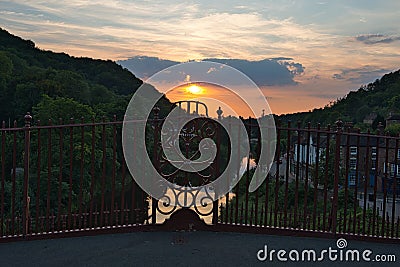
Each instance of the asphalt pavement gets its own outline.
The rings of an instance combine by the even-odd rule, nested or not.
[[[135,232],[124,234],[115,234],[42,240],[16,242],[0,244],[0,266],[160,266],[284,266],[288,265],[293,266],[400,266],[400,244],[388,244],[343,240],[340,249],[337,240],[329,239],[237,233],[205,232]],[[390,255],[395,255],[397,262],[377,262],[377,255],[388,259]],[[360,261],[346,261],[346,254],[349,260],[356,249],[359,253]],[[370,262],[363,260],[363,253],[369,249],[372,253],[367,252],[366,258]],[[315,262],[310,250],[316,251]],[[330,260],[329,256],[337,259],[334,261]],[[327,251],[321,255],[323,250]]]

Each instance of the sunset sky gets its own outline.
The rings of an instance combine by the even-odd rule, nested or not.
[[[270,1],[266,0],[250,1],[225,0],[181,1],[88,1],[78,0],[62,1],[18,0],[8,1],[0,0],[0,27],[25,39],[32,39],[39,48],[67,53],[71,55],[116,60],[124,60],[140,56],[146,65],[146,60],[160,65],[145,71],[132,71],[140,78],[159,70],[165,60],[175,63],[191,60],[216,59],[237,60],[228,62],[255,80],[266,96],[273,112],[277,114],[310,110],[324,105],[380,77],[384,74],[400,68],[400,1],[344,0],[331,1],[295,0]],[[271,82],[265,81],[265,77],[270,77],[257,69],[271,74]]]

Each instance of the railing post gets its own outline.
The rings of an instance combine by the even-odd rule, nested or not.
[[[153,163],[156,169],[156,171],[159,171],[159,162],[158,149],[160,133],[159,124],[159,114],[160,108],[156,106],[153,109],[154,114],[153,119],[154,119],[153,124],[154,129],[153,127],[154,132],[153,137],[154,135],[153,154]],[[152,215],[151,213],[152,224],[156,224],[156,214],[157,210],[158,200],[154,198],[152,198]]]
[[[215,179],[217,179],[219,174],[219,170],[220,150],[220,142],[221,144],[220,135],[220,129],[221,125],[220,125],[222,118],[223,111],[220,106],[216,112],[218,116],[217,133],[217,154],[215,160],[215,171],[214,169],[215,175]],[[219,210],[219,201],[217,198],[213,203],[212,220],[212,224],[214,225],[218,224]],[[217,194],[217,192],[214,193]]]
[[[337,127],[336,136],[336,141],[335,139],[336,145],[335,152],[334,173],[334,182],[333,186],[334,186],[332,202],[332,233],[336,235],[337,221],[338,197],[338,187],[339,179],[340,171],[339,173],[340,167],[340,154],[341,144],[342,130],[343,122],[340,120],[336,122]]]
[[[24,130],[25,134],[24,157],[24,172],[23,195],[23,216],[22,220],[23,224],[23,235],[24,237],[28,234],[29,230],[29,205],[30,199],[28,195],[29,179],[29,169],[30,147],[30,129],[31,125],[32,117],[29,112],[24,116],[25,123]]]

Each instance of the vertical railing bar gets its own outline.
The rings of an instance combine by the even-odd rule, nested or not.
[[[247,226],[248,218],[248,213],[249,191],[248,193],[250,175],[249,170],[250,172],[250,167],[251,151],[249,157],[249,159],[248,157],[246,168],[246,178],[245,203],[245,220],[244,222]],[[247,127],[247,133],[249,141],[251,138],[251,123],[250,116],[248,122],[246,129]],[[251,148],[249,149],[251,150]]]
[[[59,152],[60,156],[59,161],[59,170],[58,189],[58,201],[57,220],[57,230],[61,231],[61,207],[62,189],[63,169],[63,152],[64,154],[63,147],[63,127],[61,126],[59,128]],[[61,118],[59,121],[59,125],[63,125],[63,122]]]
[[[382,221],[381,236],[384,237],[385,235],[385,231],[384,233],[386,220],[386,212],[387,192],[387,183],[388,177],[387,168],[385,168],[384,178],[383,176],[384,181],[382,183],[384,195],[383,198],[383,204],[382,217]],[[385,159],[384,164],[388,164],[387,163],[389,160],[389,143],[390,141],[387,134],[385,139],[386,143],[385,152]],[[378,170],[378,168],[375,169]]]
[[[124,217],[125,215],[124,208],[125,210],[125,187],[126,169],[126,164],[124,156],[122,156],[122,161],[121,186],[121,201],[120,205],[121,209],[121,220],[120,218],[121,225],[125,225]]]
[[[233,222],[233,214],[234,216],[233,209],[233,205],[234,207],[233,203],[230,203],[229,208],[230,206],[230,218],[229,223],[232,224]]]
[[[300,121],[298,121],[297,126],[297,151],[296,164],[295,183],[295,197],[294,216],[294,227],[296,228],[298,227],[297,223],[298,219],[298,190],[299,186],[300,166],[300,158],[301,148],[300,150],[301,142],[301,138]]]
[[[146,202],[147,204],[147,199],[149,195],[143,190],[142,189],[138,192],[140,192],[140,203],[135,204],[138,206],[139,206],[140,210],[144,212],[146,212],[146,220],[148,217],[148,210],[151,210],[146,207],[145,209]],[[143,160],[147,155],[147,150],[146,148],[140,149],[140,147],[139,146],[139,151],[141,151],[142,156]],[[146,164],[142,164],[144,165],[143,171],[142,169],[142,175],[145,176],[146,174],[146,173],[150,172],[149,168],[147,168]],[[139,154],[136,149],[136,142],[134,142],[134,151],[136,151],[135,153]],[[134,141],[136,138],[136,126],[134,129]]]
[[[13,156],[12,175],[12,213],[11,211],[12,218],[11,231],[14,236],[15,232],[15,208],[16,202],[15,204],[16,198],[16,172],[16,146],[17,140],[16,136],[17,132],[15,130],[13,133]],[[15,120],[14,122],[14,128],[18,127],[17,126],[17,122]]]
[[[216,152],[217,150],[214,167],[215,165],[214,176],[214,181],[220,174],[220,169],[221,153],[220,149],[221,143],[221,128],[219,124],[215,122],[216,132]],[[213,202],[212,222],[213,226],[218,224],[218,217],[219,200],[217,199]],[[220,192],[215,192],[216,195]],[[219,115],[219,120],[221,120],[221,118]]]
[[[24,133],[25,131],[25,135],[24,162],[24,172],[23,195],[23,216],[22,220],[23,230],[23,236],[26,236],[29,232],[29,205],[30,199],[28,194],[29,190],[29,183],[30,151],[30,129],[31,125],[32,117],[29,112],[27,113],[24,118],[25,122]]]
[[[276,156],[277,160],[276,161],[276,168],[275,187],[274,214],[274,227],[277,227],[278,213],[278,202],[279,198],[278,198],[280,182],[280,159],[281,151],[280,153],[281,145],[280,147],[281,137],[281,122],[280,119],[277,123],[277,134],[276,139],[277,137]]]
[[[132,224],[136,223],[136,220],[135,215],[137,203],[136,202],[136,184],[135,180],[132,180],[131,185],[131,220]],[[137,142],[134,141],[133,144],[133,155],[136,155],[137,153]],[[133,132],[133,140],[136,140],[137,136],[136,127],[134,127]],[[143,153],[147,153],[145,148],[143,151]],[[145,171],[143,171],[143,175],[145,175]],[[152,204],[153,202],[154,198],[153,200],[152,198]],[[144,203],[142,203],[143,205],[144,208]]]
[[[80,127],[81,131],[81,145],[80,150],[81,148],[80,159],[80,168],[79,189],[78,206],[79,218],[79,228],[83,228],[84,219],[83,218],[83,183],[84,175],[85,155],[85,127],[83,124],[84,122],[84,117],[81,117],[81,120],[82,126]]]
[[[50,207],[51,201],[50,197],[51,185],[52,159],[52,128],[50,127],[47,132],[48,136],[47,143],[47,186],[46,213],[46,232],[50,232]],[[50,118],[48,121],[48,125],[50,126],[52,125],[52,121]]]
[[[160,135],[159,122],[159,113],[160,109],[159,107],[155,107],[153,108],[154,116],[154,139],[153,156],[154,164],[157,171],[159,170],[159,160],[160,156],[158,155],[159,137],[160,139],[159,133]],[[151,216],[152,220],[152,224],[156,224],[156,217],[157,219],[156,213],[158,202],[158,200],[154,198],[151,199],[152,203],[152,212]],[[190,109],[190,105],[188,101],[188,109]]]
[[[326,224],[327,202],[328,182],[329,170],[330,142],[330,134],[331,136],[330,129],[330,125],[328,125],[327,130],[328,131],[327,136],[326,148],[325,155],[325,159],[324,178],[324,190],[323,188],[324,195],[323,214],[323,230],[326,231]]]
[[[335,142],[336,142],[335,154],[334,179],[334,188],[333,192],[332,209],[332,233],[336,235],[337,229],[337,220],[338,198],[338,188],[339,184],[340,168],[340,151],[341,147],[342,127],[343,123],[339,120],[336,124],[337,125],[336,138]]]
[[[49,232],[50,230],[50,216],[51,200],[50,195],[51,189],[51,185],[52,159],[52,127],[48,128],[48,164],[47,169],[48,173],[47,178],[47,192],[46,211],[46,231]],[[49,119],[48,124],[50,126],[52,125],[52,121],[53,120]]]
[[[400,216],[397,217],[396,232],[396,238],[400,237],[399,236],[400,230],[399,232],[400,226]]]
[[[100,226],[103,227],[104,225],[104,221],[105,193],[105,186],[106,166],[106,128],[105,117],[103,117],[102,120],[102,168],[101,187],[101,198],[100,217]]]
[[[265,204],[264,209],[265,214],[264,219],[264,226],[267,226],[268,224],[268,215],[269,197],[269,177],[270,177],[269,173],[266,174],[265,185]],[[246,188],[248,188],[247,186]]]
[[[367,201],[367,191],[368,183],[370,179],[369,174],[369,155],[370,137],[370,130],[368,129],[367,141],[366,148],[365,166],[366,172],[366,177],[364,181],[364,197],[362,222],[363,234],[365,234],[366,223],[366,219]]]
[[[257,225],[258,221],[258,210],[259,192],[259,188],[257,188],[255,192],[255,204],[254,208],[253,206],[251,207],[255,209],[254,210],[254,225]],[[258,128],[257,137],[257,141],[258,139],[256,150],[257,157],[259,158],[259,155],[261,155],[261,141],[262,143],[261,136],[261,126],[258,124],[256,127],[256,131]],[[259,180],[260,179],[259,172],[255,172],[256,176],[255,179]],[[270,144],[268,143],[265,145],[269,146]],[[268,141],[268,138],[267,139]],[[258,185],[258,182],[257,183]]]
[[[117,118],[115,114],[113,117],[114,124],[113,129],[113,155],[112,174],[112,181],[111,200],[111,205],[110,209],[111,213],[110,219],[111,225],[114,225],[115,217],[114,211],[115,201],[115,197],[116,169],[117,159],[116,150],[117,142],[116,138],[117,132],[117,126],[116,124]]]
[[[229,205],[229,199],[230,189],[225,195],[225,206],[226,210],[225,217],[225,223],[228,223],[229,213],[228,207]],[[232,130],[231,116],[230,118],[229,116],[228,121],[228,133],[230,134]],[[229,179],[227,179],[227,182],[229,183]],[[229,188],[229,184],[228,184],[228,188]]]
[[[90,227],[94,227],[93,221],[94,203],[94,194],[95,174],[95,126],[95,118],[93,117],[92,121],[93,123],[91,129],[91,156],[91,178],[90,195],[89,222]]]
[[[358,198],[358,194],[359,176],[360,156],[360,129],[358,129],[357,132],[357,141],[356,145],[357,149],[356,158],[355,183],[354,194],[354,198],[353,217],[353,234],[357,233],[356,232],[357,213],[357,209],[359,205]]]
[[[290,131],[291,125],[291,121],[288,121],[287,130],[287,142],[286,161],[286,168],[285,187],[284,207],[284,226],[286,229],[287,225],[287,217],[288,199],[288,187],[289,183],[290,167],[290,163],[291,157],[290,157],[291,137],[291,129]]]
[[[344,207],[343,226],[343,232],[346,232],[347,228],[346,222],[347,220],[347,214],[348,202],[347,204],[348,196],[348,186],[349,172],[350,164],[349,166],[350,156],[350,128],[347,128],[346,143],[346,147],[345,166],[345,194]]]
[[[317,129],[317,135],[316,140],[317,144],[316,145],[315,171],[314,184],[313,182],[314,187],[313,198],[313,230],[315,230],[316,224],[316,216],[317,210],[316,212],[317,204],[317,195],[318,191],[319,175],[319,166],[320,146],[320,129],[321,126],[318,122]]]
[[[378,134],[375,138],[376,142],[376,151],[375,164],[374,183],[374,194],[373,213],[372,233],[373,237],[374,236],[376,235],[375,230],[376,215],[377,203],[377,184],[378,176],[379,158],[379,154],[380,144],[379,146],[381,131],[381,127],[378,127]],[[373,163],[371,161],[371,167]],[[378,231],[380,230],[378,229],[377,229]],[[372,155],[371,158],[372,160]]]
[[[394,173],[393,178],[393,183],[392,188],[393,186],[392,199],[392,218],[391,223],[392,227],[391,228],[391,236],[393,239],[394,235],[394,230],[396,210],[395,208],[396,204],[396,197],[397,177],[397,169]],[[397,137],[395,140],[395,159],[394,164],[398,166],[398,165],[399,157],[398,159],[399,151],[399,140]],[[387,165],[386,170],[388,167]]]
[[[72,193],[73,173],[73,159],[74,145],[73,147],[74,139],[73,141],[74,133],[74,128],[73,123],[74,125],[74,120],[72,117],[70,120],[70,146],[69,151],[70,149],[70,159],[69,166],[70,164],[69,175],[69,185],[68,204],[68,222],[67,220],[68,229],[71,229],[72,211]]]
[[[2,140],[1,159],[1,171],[2,169],[1,176],[1,208],[0,227],[0,236],[4,236],[5,234],[4,223],[5,197],[5,149],[6,141],[5,137],[6,133],[5,127],[6,127],[5,121],[3,121],[2,124],[2,132],[1,130],[2,136]]]
[[[308,122],[307,130],[307,134],[306,149],[307,147],[306,156],[306,168],[304,186],[304,198],[303,215],[304,219],[303,224],[303,229],[307,229],[307,211],[308,189],[309,169],[310,148],[311,128],[311,124],[312,123]]]
[[[240,173],[241,159],[241,151],[240,147],[241,141],[241,126],[239,122],[238,124],[238,142],[237,147],[238,147],[237,151],[238,163],[237,173],[236,173],[238,181],[240,179],[242,178],[238,176],[241,174]],[[235,223],[238,224],[239,216],[239,191],[240,183],[238,182],[236,186],[236,191],[235,202],[236,200],[235,207]],[[240,116],[239,120],[242,121],[242,119]],[[250,158],[246,159],[249,160],[249,159]]]

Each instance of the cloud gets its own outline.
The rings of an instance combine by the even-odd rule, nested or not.
[[[343,94],[338,93],[334,94],[324,94],[322,93],[317,95],[313,94],[307,94],[307,96],[312,97],[316,97],[324,99],[333,100],[337,99],[344,96],[343,95]]]
[[[383,75],[393,70],[381,68],[374,66],[366,65],[359,68],[350,68],[344,69],[339,73],[337,73],[333,74],[332,78],[336,80],[345,80],[350,82],[354,84],[364,84],[372,82]]]
[[[258,0],[247,3],[241,0],[220,1],[211,0],[193,1],[172,0],[168,2],[157,0],[123,0],[115,1],[93,0],[46,1],[28,0],[0,0],[0,26],[13,34],[33,40],[39,48],[79,56],[117,60],[126,59],[136,55],[145,55],[153,58],[154,62],[150,62],[148,57],[136,61],[134,73],[142,77],[147,77],[160,70],[171,65],[193,59],[233,59],[227,63],[241,70],[260,85],[276,85],[277,89],[273,94],[288,93],[279,97],[274,95],[276,107],[285,106],[290,110],[301,109],[325,104],[326,98],[316,98],[320,94],[325,97],[327,91],[344,95],[351,89],[380,77],[386,70],[391,71],[397,68],[400,57],[398,24],[399,20],[400,0],[376,1],[359,0],[355,1],[297,0],[272,1]],[[297,98],[302,99],[301,94],[313,93],[315,97],[302,101],[296,104],[293,91],[299,94]],[[209,70],[208,76],[215,75],[217,70]],[[283,103],[289,98],[293,101],[288,104]],[[179,78],[183,81],[187,77],[182,74]]]
[[[364,35],[360,35],[356,37],[355,36],[355,40],[363,43],[367,45],[380,44],[382,43],[387,44],[397,41],[400,41],[400,36],[394,36],[379,34],[366,34]]]
[[[213,58],[205,60],[212,61],[228,65],[237,69],[247,75],[251,79],[259,86],[287,85],[296,85],[295,77],[304,73],[304,68],[302,64],[293,62],[291,58],[265,59],[257,61],[253,61],[238,59],[220,59]]]
[[[260,9],[260,4],[242,6],[239,10],[209,1],[196,4],[182,1],[171,1],[166,9],[165,3],[158,1],[84,1],[80,0],[62,1],[50,1],[16,0],[5,4],[0,12],[0,25],[8,25],[6,29],[27,39],[33,39],[42,48],[70,53],[76,56],[87,56],[108,59],[122,59],[134,55],[145,55],[181,61],[192,59],[215,58],[244,58],[252,60],[259,60],[263,58],[271,58],[281,54],[284,50],[291,51],[290,57],[294,58],[310,45],[322,45],[327,36],[318,32],[313,25],[300,25],[289,16],[285,18],[267,17],[264,9]],[[90,52],[81,47],[82,43],[92,48]]]
[[[332,78],[334,79],[341,80],[346,79],[342,76],[344,75],[338,74],[333,74]]]
[[[154,74],[164,69],[177,64],[180,62],[160,59],[155,57],[141,56],[137,56],[126,60],[118,61],[116,62],[129,70],[133,73],[138,77],[144,79],[148,78]]]
[[[292,58],[283,57],[267,59],[257,61],[253,61],[240,59],[230,59],[208,58],[203,60],[225,64],[237,69],[245,74],[259,86],[290,85],[296,85],[295,77],[303,74],[305,68],[302,64],[294,62]],[[137,76],[144,79],[170,66],[181,63],[176,61],[165,60],[153,57],[137,56],[129,59],[118,61],[118,63],[132,72]],[[214,68],[207,70],[208,74],[218,71]]]

